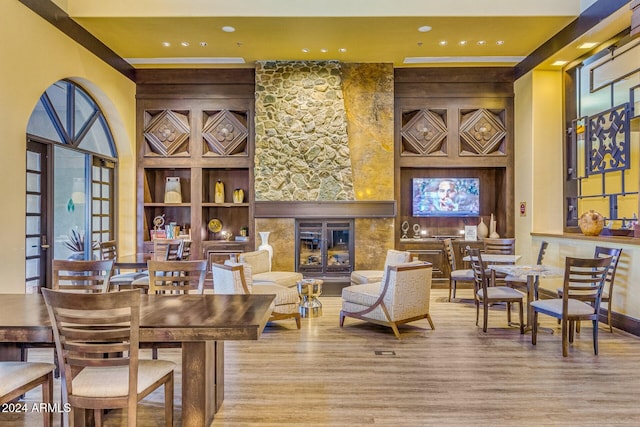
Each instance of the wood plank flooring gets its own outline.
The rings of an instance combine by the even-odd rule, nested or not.
[[[591,325],[584,322],[567,358],[562,358],[559,328],[554,319],[540,315],[542,325],[556,329],[556,334],[539,333],[537,346],[532,346],[530,334],[520,335],[518,329],[506,327],[506,315],[502,306],[494,307],[489,316],[489,331],[485,334],[475,323],[475,308],[469,298],[447,303],[447,290],[435,289],[432,293],[431,314],[437,330],[431,331],[426,320],[401,327],[402,340],[397,340],[389,328],[364,323],[347,318],[343,329],[338,327],[339,297],[322,297],[323,317],[303,320],[302,330],[297,330],[292,320],[270,323],[258,342],[226,342],[225,401],[212,426],[442,426],[556,426],[622,426],[640,425],[640,339],[616,330],[613,335],[600,325],[599,356],[593,354]],[[156,392],[139,404],[138,426],[162,425],[162,392]],[[40,414],[0,414],[0,426],[41,426]],[[106,418],[107,426],[124,426],[125,420],[122,411],[111,411]],[[175,360],[180,367],[180,351],[168,349],[160,352],[160,357]],[[51,357],[46,349],[30,352],[32,361]],[[39,401],[39,391],[27,394],[27,401]],[[180,394],[181,372],[177,369],[176,396]],[[471,298],[471,290],[459,290],[459,297]],[[175,406],[176,425],[180,425],[180,406]],[[59,383],[55,396],[59,399]]]

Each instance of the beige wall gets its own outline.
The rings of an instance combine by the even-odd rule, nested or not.
[[[135,247],[135,160],[133,155],[135,120],[135,84],[81,47],[17,1],[2,1],[0,5],[0,14],[3,18],[3,24],[0,28],[0,56],[2,60],[0,71],[0,116],[2,121],[3,137],[1,141],[0,169],[4,180],[10,183],[3,199],[4,209],[0,210],[0,220],[4,230],[2,255],[0,259],[0,269],[3,273],[3,280],[0,284],[0,292],[19,293],[25,290],[25,171],[26,127],[30,116],[41,94],[52,84],[61,79],[72,79],[85,87],[97,100],[106,115],[115,138],[120,160],[119,188],[119,240],[121,252],[133,252]]]

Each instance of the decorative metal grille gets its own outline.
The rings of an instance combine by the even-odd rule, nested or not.
[[[586,161],[586,175],[603,174],[609,172],[629,169],[630,139],[629,116],[629,104],[625,103],[588,118]]]

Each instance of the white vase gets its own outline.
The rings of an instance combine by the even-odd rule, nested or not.
[[[273,248],[269,243],[269,238],[270,232],[268,231],[264,231],[266,232],[259,232],[259,233],[262,243],[258,248],[260,250],[267,250],[269,253],[269,269],[271,272],[273,253]]]
[[[483,239],[489,236],[489,230],[487,226],[484,222],[482,217],[481,216],[481,220],[477,227],[477,232],[478,238]]]

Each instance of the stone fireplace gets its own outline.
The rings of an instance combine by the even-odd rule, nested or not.
[[[394,224],[396,213],[394,198],[393,64],[345,64],[335,61],[261,61],[256,66],[255,139],[255,232],[271,231],[269,243],[274,247],[273,270],[293,270],[298,267],[300,254],[296,249],[296,222],[312,220],[351,222],[353,251],[349,257],[352,269],[367,269],[382,268],[386,250],[394,247]]]

